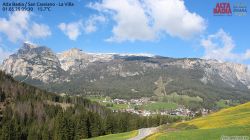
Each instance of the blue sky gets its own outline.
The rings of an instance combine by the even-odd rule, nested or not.
[[[201,0],[203,1],[191,0],[184,1],[176,0],[142,0],[138,1],[134,0],[100,0],[96,1],[80,0],[67,0],[74,3],[74,7],[52,7],[51,12],[41,12],[36,10],[31,13],[25,12],[0,12],[0,50],[1,60],[5,59],[8,55],[16,51],[21,46],[23,41],[29,41],[36,44],[48,46],[55,52],[61,52],[73,48],[79,48],[86,52],[123,53],[147,53],[171,57],[195,57],[211,59],[218,59],[222,61],[230,61],[250,65],[250,42],[249,38],[250,28],[250,18],[248,13],[244,16],[238,16],[233,14],[230,16],[214,16],[213,10],[218,2],[225,2],[214,0]],[[245,5],[248,11],[250,4],[249,0],[227,0],[230,4],[233,11],[233,4],[240,3]],[[56,3],[61,2],[58,0],[50,0]],[[3,2],[7,2],[11,0],[3,0]],[[31,0],[22,0],[24,2]]]

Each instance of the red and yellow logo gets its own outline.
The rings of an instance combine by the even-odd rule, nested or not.
[[[230,3],[226,2],[222,2],[224,3],[217,3],[216,6],[213,11],[214,15],[226,15],[231,16],[232,15],[231,6],[230,8]]]

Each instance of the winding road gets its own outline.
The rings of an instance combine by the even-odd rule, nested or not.
[[[150,128],[144,128],[137,130],[139,131],[137,136],[133,138],[127,139],[130,140],[140,140],[148,136],[149,135],[150,135],[155,132],[156,132],[157,128],[158,127],[154,127]]]

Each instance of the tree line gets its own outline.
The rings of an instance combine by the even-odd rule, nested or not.
[[[164,116],[158,115],[145,117],[124,112],[115,112],[102,106],[95,102],[91,102],[91,101],[82,97],[72,96],[62,96],[44,91],[32,86],[22,83],[16,81],[10,76],[0,72],[0,107],[2,111],[2,117],[0,120],[0,139],[13,140],[17,139],[20,140],[53,140],[75,140],[94,137],[109,134],[124,132],[146,127],[156,126],[167,123],[175,122],[181,119],[180,117]]]

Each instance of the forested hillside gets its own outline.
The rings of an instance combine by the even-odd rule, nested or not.
[[[59,140],[68,140],[87,138],[108,134],[129,131],[144,127],[156,126],[164,123],[177,121],[181,118],[175,118],[168,116],[158,116],[144,117],[133,114],[117,112],[113,112],[95,102],[92,102],[82,97],[76,96],[62,96],[44,91],[29,85],[15,81],[12,77],[0,71],[0,139],[9,139],[13,140],[17,139],[42,140],[52,139]]]

